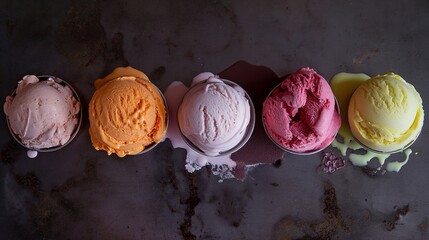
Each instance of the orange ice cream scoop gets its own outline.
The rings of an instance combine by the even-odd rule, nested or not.
[[[164,99],[156,86],[150,82],[148,78],[144,73],[130,67],[125,68],[118,68],[111,74],[102,79],[96,80],[95,84],[96,90],[89,104],[89,113],[90,127],[89,131],[92,143],[96,150],[104,150],[109,154],[114,153],[121,157],[131,154],[131,155],[139,153],[162,141],[166,133],[167,127],[167,113]]]

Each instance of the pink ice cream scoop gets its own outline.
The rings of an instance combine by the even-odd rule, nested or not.
[[[245,90],[233,83],[219,78],[211,73],[202,73],[195,78],[197,82],[192,87],[184,96],[178,110],[178,121],[181,132],[191,143],[197,147],[200,152],[208,156],[217,156],[222,154],[231,150],[238,150],[237,145],[243,144],[250,136],[253,127],[248,128],[251,118],[251,108],[249,100],[246,96]],[[206,80],[198,82],[198,78]],[[245,141],[241,141],[246,137]],[[234,86],[228,85],[233,84]]]
[[[4,111],[9,121],[11,130],[16,138],[27,148],[39,150],[64,145],[70,140],[78,127],[80,110],[81,108],[80,103],[75,97],[73,92],[68,86],[64,86],[58,83],[54,78],[50,77],[45,81],[40,81],[36,76],[28,75],[23,78],[19,83],[13,96],[8,96],[4,105]]]
[[[328,83],[325,79],[310,68],[302,68],[290,75],[280,84],[273,90],[263,103],[263,123],[266,130],[271,139],[279,146],[285,150],[296,153],[307,154],[313,153],[323,149],[333,141],[338,130],[341,124],[341,120],[340,116],[333,93]]]

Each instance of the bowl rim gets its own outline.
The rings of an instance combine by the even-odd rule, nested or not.
[[[411,147],[417,139],[419,136],[421,132],[421,128],[420,130],[417,134],[415,138],[412,139],[412,140],[402,147],[391,151],[383,151],[371,148],[362,143],[359,139],[357,139],[351,130],[350,124],[349,126],[349,130],[352,137],[354,141],[356,141],[364,150],[372,152],[378,154],[393,154],[397,153],[402,152]]]
[[[166,113],[165,120],[166,131],[165,131],[164,135],[160,141],[156,142],[154,142],[146,146],[141,152],[134,154],[129,154],[132,155],[140,155],[148,152],[153,149],[160,143],[164,141],[167,135],[169,123],[169,111],[167,101],[163,93],[153,82],[149,80],[153,86],[157,89],[161,96],[163,101]],[[120,76],[123,77],[134,77],[140,79],[142,79],[143,78],[132,76]]]

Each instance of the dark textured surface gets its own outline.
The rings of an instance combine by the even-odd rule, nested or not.
[[[110,0],[98,1],[17,1],[5,0],[0,2],[0,100],[11,93],[22,76],[29,74],[48,74],[57,76],[71,83],[79,94],[84,106],[84,120],[80,132],[71,144],[55,153],[40,153],[36,159],[27,159],[25,150],[14,142],[8,131],[4,114],[0,114],[0,182],[0,234],[2,239],[428,239],[429,194],[426,190],[429,181],[426,140],[429,136],[427,123],[415,144],[409,163],[398,173],[387,173],[382,176],[370,177],[359,168],[349,164],[332,174],[325,174],[318,170],[322,155],[300,156],[284,155],[281,161],[254,168],[245,181],[228,180],[218,184],[218,178],[204,169],[192,175],[185,172],[185,151],[173,148],[167,139],[148,154],[118,158],[93,150],[89,139],[86,107],[93,93],[93,81],[120,66],[130,65],[147,73],[161,90],[165,90],[170,83],[177,80],[189,84],[194,76],[202,71],[220,72],[239,60],[270,67],[280,77],[304,66],[313,67],[327,79],[339,71],[364,72],[370,75],[392,71],[401,75],[421,93],[425,110],[429,101],[427,80],[429,56],[429,2],[423,0],[401,1],[196,1],[114,1]],[[274,154],[265,148],[251,148],[259,153]],[[257,85],[244,87],[258,92]]]

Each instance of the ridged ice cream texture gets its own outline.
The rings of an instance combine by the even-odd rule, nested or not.
[[[378,151],[387,152],[396,151],[405,148],[416,139],[422,129],[424,117],[424,112],[421,98],[414,86],[408,83],[399,75],[392,73],[388,73],[383,75],[378,75],[362,83],[354,92],[350,100],[348,108],[348,118],[351,131],[354,137],[364,145],[370,148]]]
[[[197,83],[186,93],[179,107],[178,114],[178,121],[182,134],[198,148],[208,156],[216,156],[235,147],[243,138],[250,120],[250,107],[249,102],[245,96],[244,90],[240,87],[234,87],[226,84],[216,76],[209,74],[207,80],[203,82]]]
[[[104,150],[109,154],[114,153],[121,157],[128,155],[138,154],[154,144],[162,141],[167,131],[166,110],[166,106],[160,92],[144,73],[130,67],[125,68],[116,68],[114,72],[102,79],[96,80],[95,84],[96,90],[89,104],[89,113],[90,127],[89,131],[93,145],[96,150]]]
[[[276,87],[263,103],[263,119],[264,125],[270,137],[281,147],[296,153],[309,153],[320,150],[327,146],[333,141],[341,123],[340,115],[336,108],[335,98],[331,89],[328,83],[324,78],[311,68],[302,68],[297,71],[286,78],[280,85]]]
[[[52,78],[41,82],[35,75],[27,75],[19,83],[14,96],[8,96],[4,105],[4,110],[9,120],[12,131],[14,132],[21,141],[23,145],[29,148],[39,150],[64,145],[70,138],[78,123],[78,114],[80,110],[80,104],[74,96],[72,90],[67,86],[63,86],[57,83]]]

